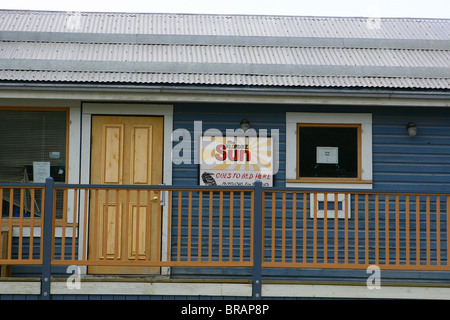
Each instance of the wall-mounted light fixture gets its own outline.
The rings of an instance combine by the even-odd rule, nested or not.
[[[246,119],[242,119],[240,123],[241,130],[242,129],[245,133],[250,127],[250,122]]]
[[[411,122],[410,121],[407,125],[407,129],[408,133],[409,136],[413,136],[417,135],[417,127],[415,123]]]

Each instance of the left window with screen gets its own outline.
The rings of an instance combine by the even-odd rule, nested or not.
[[[68,111],[64,109],[35,109],[28,108],[22,109],[0,108],[0,183],[22,183],[45,182],[46,177],[51,176],[57,184],[66,182],[67,147]],[[10,200],[8,190],[5,189],[2,196],[3,200]],[[15,192],[14,198],[20,197],[19,192]],[[21,201],[28,201],[26,197]],[[3,209],[3,216],[7,213]],[[15,202],[20,200],[15,198]]]

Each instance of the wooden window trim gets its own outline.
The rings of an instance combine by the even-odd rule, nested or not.
[[[352,128],[357,128],[357,166],[358,170],[357,177],[353,178],[325,177],[300,177],[300,161],[299,152],[297,148],[296,154],[296,180],[286,180],[286,182],[311,183],[372,183],[372,181],[363,181],[362,178],[362,128],[361,124],[356,123],[352,124],[330,123],[297,123],[296,130],[296,143],[298,148],[300,143],[299,127],[319,127]]]
[[[66,152],[65,167],[66,172],[65,175],[65,181],[64,183],[68,184],[68,173],[70,154],[69,156],[70,144],[69,140],[70,136],[70,107],[42,107],[20,106],[15,107],[11,106],[0,106],[0,111],[4,110],[25,111],[66,111],[66,147],[65,154]]]

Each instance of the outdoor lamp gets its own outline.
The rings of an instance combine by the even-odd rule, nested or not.
[[[242,119],[240,123],[240,126],[243,130],[245,133],[250,127],[250,122],[246,119]]]
[[[417,133],[417,127],[415,123],[409,122],[407,125],[407,129],[409,137],[410,136],[415,136]]]

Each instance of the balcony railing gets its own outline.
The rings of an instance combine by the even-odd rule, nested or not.
[[[50,265],[178,267],[252,267],[259,277],[263,268],[335,268],[362,269],[374,264],[383,269],[405,270],[450,271],[448,256],[450,244],[450,194],[424,193],[386,193],[339,190],[334,191],[318,190],[313,191],[287,188],[262,188],[260,183],[248,188],[155,186],[81,185],[55,184],[48,178],[46,184],[0,184],[1,248],[0,265],[42,265],[50,277]]]

